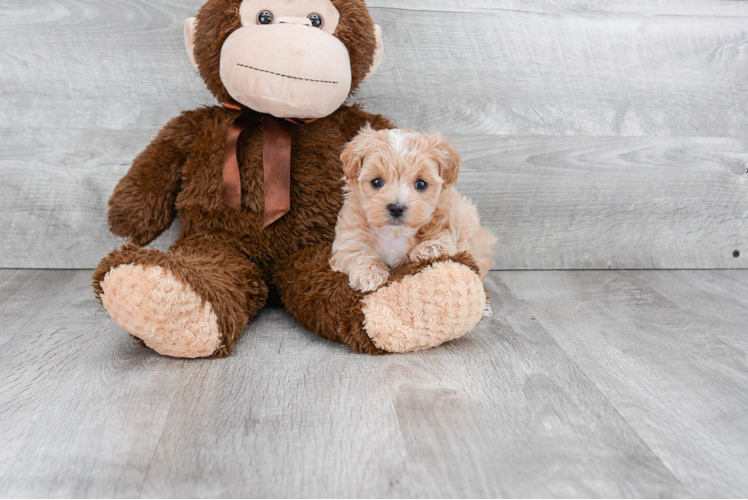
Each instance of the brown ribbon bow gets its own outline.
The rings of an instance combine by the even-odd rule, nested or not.
[[[225,144],[223,162],[223,185],[222,202],[236,211],[241,211],[242,194],[241,189],[241,177],[237,154],[238,139],[242,132],[263,122],[263,149],[264,195],[265,207],[263,219],[265,229],[281,218],[290,210],[291,156],[292,135],[287,122],[299,125],[311,122],[302,120],[280,120],[270,115],[258,113],[234,103],[224,103],[227,109],[243,112],[230,126]]]

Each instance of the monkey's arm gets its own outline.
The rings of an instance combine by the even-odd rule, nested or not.
[[[108,221],[113,234],[123,237],[140,246],[150,243],[171,225],[176,216],[175,202],[180,188],[182,170],[190,151],[197,127],[195,112],[187,112],[170,121],[150,144],[135,160],[127,175],[121,179],[109,201]]]

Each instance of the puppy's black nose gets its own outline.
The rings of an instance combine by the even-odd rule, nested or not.
[[[405,213],[406,209],[405,205],[401,204],[396,204],[392,203],[394,204],[389,204],[387,208],[391,216],[395,219],[401,219]]]

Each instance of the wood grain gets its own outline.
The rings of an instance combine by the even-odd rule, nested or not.
[[[477,200],[488,225],[503,241],[497,257],[497,268],[706,268],[745,267],[744,260],[731,258],[733,250],[745,248],[746,191],[746,86],[748,71],[743,43],[748,29],[745,2],[668,0],[660,2],[555,3],[512,0],[498,8],[486,0],[438,0],[425,9],[417,2],[370,1],[373,16],[384,28],[387,56],[380,72],[364,85],[358,99],[403,126],[452,134],[467,158],[460,189]],[[0,244],[0,268],[90,268],[120,241],[109,235],[105,224],[106,202],[116,182],[161,126],[181,111],[214,102],[186,59],[181,38],[183,18],[195,13],[202,2],[80,0],[26,2],[9,0],[0,6],[0,108],[0,226],[5,234]],[[170,232],[156,246],[166,248],[177,232]]]
[[[572,138],[475,136],[458,138],[457,143],[466,159],[459,186],[461,191],[475,200],[486,224],[499,239],[495,268],[502,269],[593,269],[744,268],[748,234],[748,186],[746,142],[742,140],[707,138]],[[734,250],[742,251],[743,257],[734,258]]]
[[[542,2],[550,7],[537,9],[541,2],[509,2],[499,8],[474,8],[494,3],[484,2],[440,2],[452,8],[423,11],[417,2],[403,2],[403,8],[393,7],[391,2],[373,10],[384,31],[388,57],[379,74],[364,88],[360,98],[376,111],[385,113],[399,125],[417,129],[437,127],[449,133],[478,133],[516,135],[743,136],[748,124],[745,119],[746,88],[742,83],[748,74],[743,45],[748,28],[740,2],[709,2],[689,16],[689,5],[700,2],[678,2],[686,13],[678,15],[673,1],[669,15],[636,15],[637,8],[607,10],[581,4]],[[643,8],[644,13],[659,9]],[[732,15],[738,9],[743,15]]]
[[[0,496],[403,496],[407,497],[500,496],[744,496],[748,489],[742,467],[748,453],[745,425],[748,364],[737,326],[748,322],[748,309],[730,296],[745,291],[746,271],[588,272],[493,272],[489,280],[496,314],[467,337],[439,349],[411,355],[376,358],[358,356],[299,327],[281,310],[265,310],[243,338],[234,356],[226,360],[189,362],[160,358],[134,344],[111,323],[89,294],[89,272],[1,271],[0,282]]]
[[[5,271],[0,277],[0,497],[675,497],[689,497],[693,491],[683,486],[692,470],[670,467],[615,405],[559,339],[554,339],[540,320],[543,308],[515,295],[511,281],[524,293],[527,282],[494,272],[489,281],[498,314],[461,340],[434,350],[402,356],[372,357],[356,355],[344,346],[319,338],[299,326],[282,310],[266,309],[250,327],[230,359],[203,361],[165,359],[139,347],[113,325],[90,295],[89,271]],[[713,494],[734,492],[742,476],[717,448],[701,448],[702,439],[746,438],[746,429],[701,425],[702,437],[693,442],[688,428],[693,412],[705,411],[703,398],[680,402],[691,407],[652,416],[674,421],[665,438],[680,442],[675,458],[686,464],[712,459],[726,467],[720,475],[726,486]],[[635,393],[647,403],[650,397],[670,401],[699,381],[704,368],[716,377],[729,377],[733,385],[719,389],[726,402],[748,386],[736,370],[722,376],[724,353],[712,350],[702,353],[699,365],[682,364],[682,384],[667,387],[654,380],[649,386],[654,394]],[[656,338],[689,351],[690,339],[680,339],[681,327],[691,313],[673,308],[671,328],[661,330]],[[592,274],[605,284],[629,274],[605,272]],[[675,283],[682,287],[699,286],[697,273]],[[714,275],[713,284],[718,287],[723,275]],[[706,455],[697,459],[690,457],[695,450]]]
[[[683,288],[673,285],[673,280],[668,273],[644,273],[637,275],[639,282],[676,304],[685,306],[693,315],[699,325],[707,325],[716,321],[721,328],[711,330],[712,335],[724,343],[743,353],[744,359],[748,362],[748,336],[746,332],[748,317],[745,298],[748,294],[748,281],[743,273],[724,272],[695,275],[699,278],[698,294],[689,287]],[[704,295],[709,295],[710,301],[700,300]]]
[[[605,2],[606,7],[515,1],[498,10],[485,0],[443,1],[426,11],[417,3],[372,2],[373,16],[383,26],[388,55],[379,73],[361,89],[360,100],[404,126],[420,129],[440,128],[449,133],[477,133],[571,135],[744,136],[748,128],[744,118],[748,69],[743,43],[747,30],[743,2],[716,1],[707,3],[672,0],[654,8],[644,3]],[[213,102],[185,56],[181,28],[184,18],[197,12],[201,0],[175,4],[166,0],[129,2],[69,0],[65,2],[9,0],[2,8],[0,41],[7,49],[1,56],[0,88],[9,98],[0,101],[0,114],[7,129],[49,127],[107,129],[158,127],[181,110]]]
[[[646,0],[606,0],[602,2],[549,2],[542,0],[504,0],[498,5],[494,0],[433,0],[429,2],[427,10],[418,0],[367,0],[368,8],[386,8],[419,11],[455,12],[462,13],[484,13],[494,11],[521,12],[554,15],[591,15],[608,16],[612,14],[627,14],[637,16],[703,17],[748,16],[748,7],[745,2],[729,0],[711,0],[707,2],[675,0],[658,0],[654,2]]]
[[[735,326],[741,323],[743,337],[748,319],[748,306],[725,303],[723,298],[738,281],[745,283],[746,272],[669,271],[665,272],[569,273],[560,272],[502,273],[497,276],[533,313],[539,323],[558,343],[560,347],[580,368],[596,388],[600,390],[653,451],[693,495],[700,497],[742,497],[748,494],[748,484],[744,464],[748,462],[748,442],[745,423],[748,415],[748,358],[742,346],[722,340],[738,337]],[[713,314],[702,314],[708,306]],[[647,283],[656,283],[656,290]]]
[[[748,160],[745,140],[722,138],[624,138],[506,137],[469,135],[452,137],[465,159],[458,189],[476,201],[486,226],[500,239],[495,265],[497,269],[718,268],[745,268],[748,264],[745,257],[733,258],[734,249],[748,257],[748,176],[745,171]],[[0,221],[5,227],[5,238],[0,241],[0,266],[14,268],[91,268],[122,241],[111,236],[106,225],[106,201],[120,177],[128,170],[129,162],[148,142],[155,130],[124,135],[118,131],[54,133],[55,141],[32,148],[33,139],[17,139],[0,150],[0,173],[5,181],[0,186]],[[164,250],[176,237],[178,226],[166,234],[155,246]],[[75,145],[75,153],[59,150],[58,140]],[[25,168],[32,161],[35,169]]]
[[[0,466],[0,495],[7,497],[49,496],[64,497],[99,496],[133,496],[147,474],[149,460],[153,453],[175,394],[170,390],[169,379],[184,373],[176,363],[154,357],[150,359],[137,356],[135,350],[112,349],[113,330],[102,308],[90,296],[89,271],[67,272],[3,271],[0,275],[0,323],[0,343],[3,349],[0,355]]]

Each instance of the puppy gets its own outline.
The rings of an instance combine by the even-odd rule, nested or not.
[[[332,269],[348,274],[351,288],[364,292],[377,290],[387,281],[391,270],[408,261],[430,260],[464,251],[470,252],[478,264],[481,278],[485,278],[493,263],[492,256],[496,238],[481,227],[477,209],[471,201],[459,195],[454,186],[457,181],[461,160],[456,150],[438,134],[424,135],[408,130],[392,130],[376,131],[367,126],[347,146],[342,155],[346,184],[346,198],[338,219],[331,261]]]

